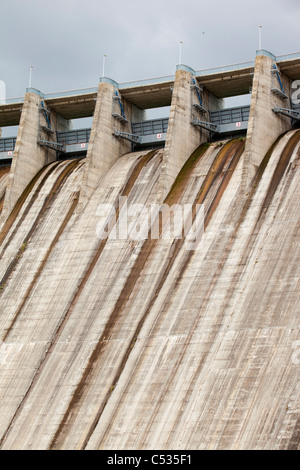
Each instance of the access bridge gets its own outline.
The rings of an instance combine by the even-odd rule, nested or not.
[[[13,156],[13,152],[16,144],[16,137],[9,137],[5,138],[0,138],[0,164],[11,160]]]
[[[255,60],[237,64],[195,71],[183,65],[177,66],[178,69],[191,71],[195,82],[214,96],[220,100],[226,97],[248,94],[251,90],[255,65]],[[171,105],[175,76],[168,76],[122,83],[117,83],[105,77],[100,77],[100,82],[105,81],[112,82],[119,91],[123,99],[142,110],[167,106]],[[37,90],[27,89],[27,92],[38,92],[45,105],[64,119],[68,120],[93,116],[97,97],[97,87],[90,87],[85,89],[43,94]],[[191,124],[209,131],[211,140],[247,132],[250,106],[241,106],[232,108],[212,111],[202,109],[206,114],[200,113],[196,118],[192,115]],[[138,148],[161,146],[165,145],[169,119],[165,118],[133,122],[124,129],[116,129],[113,134],[116,138],[131,140],[133,149]],[[87,152],[91,129],[80,129],[63,132],[56,132],[51,139],[51,148],[55,149],[58,154],[73,155],[83,155]],[[283,88],[278,68],[292,80],[300,77],[300,54],[296,53],[283,56],[273,57],[273,64],[271,72],[278,81],[277,86],[271,90],[274,94],[280,96],[283,100],[287,98],[286,92]],[[7,99],[0,103],[0,127],[18,125],[24,102],[24,97]],[[16,138],[5,138],[0,140],[0,161],[12,159]],[[284,104],[273,108],[274,113],[280,114],[290,117],[293,124],[299,122],[299,109],[295,110],[286,101]],[[38,142],[46,146],[49,138],[44,138]],[[263,54],[269,55],[268,51],[258,51],[258,55]]]
[[[201,126],[207,129],[213,134],[221,138],[226,136],[247,131],[250,108],[250,106],[241,106],[215,111],[209,112],[209,121],[192,121],[192,124]],[[163,146],[166,140],[169,117],[135,122],[131,123],[131,133],[119,132],[114,132],[115,137],[124,138],[131,141],[133,145],[133,149],[138,148],[147,148]],[[56,133],[57,141],[59,145],[58,153],[67,156],[84,156],[87,152],[91,132],[91,128],[70,130]],[[0,138],[0,160],[7,160],[12,159],[14,149],[16,142],[16,137]]]
[[[144,148],[164,147],[164,164],[161,176],[161,193],[166,195],[183,165],[193,150],[203,143],[212,140],[227,139],[247,132],[248,141],[243,166],[243,185],[245,190],[251,182],[258,166],[271,145],[279,135],[291,129],[300,116],[299,110],[293,110],[291,102],[295,97],[293,81],[298,81],[300,77],[300,52],[277,57],[268,51],[258,50],[255,60],[211,69],[195,70],[183,64],[177,65],[175,75],[123,83],[119,83],[107,77],[101,77],[97,87],[56,93],[45,93],[33,88],[27,88],[24,98],[10,99],[0,102],[0,128],[19,125],[18,138],[11,141],[1,140],[0,164],[14,155],[14,166],[10,177],[11,183],[5,198],[3,217],[9,213],[20,195],[39,168],[56,159],[82,157],[87,156],[84,181],[81,191],[79,208],[82,209],[102,178],[119,157],[135,149]],[[251,94],[251,113],[248,105],[223,110],[223,98]],[[170,118],[145,120],[147,109],[166,107],[170,107]],[[92,129],[71,130],[72,120],[92,116]],[[264,131],[267,122],[269,132]]]

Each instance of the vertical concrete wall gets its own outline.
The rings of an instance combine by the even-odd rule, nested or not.
[[[164,153],[164,160],[162,168],[160,187],[162,201],[164,199],[182,167],[193,151],[201,144],[209,140],[209,132],[201,127],[192,125],[191,122],[192,117],[193,89],[191,88],[194,71],[186,66],[178,66],[176,71],[167,135]],[[219,100],[204,89],[202,93],[203,106],[208,110],[217,109],[222,107],[223,101]],[[199,120],[208,121],[209,117],[208,113],[199,115]]]
[[[7,217],[25,188],[38,171],[45,165],[55,160],[56,156],[55,150],[39,145],[38,140],[42,137],[44,140],[51,139],[45,135],[41,135],[40,123],[43,123],[43,116],[41,116],[40,106],[43,95],[37,90],[30,89],[25,95],[14,153],[13,159],[8,181],[2,215],[2,221]],[[50,117],[51,123],[51,127],[54,131],[68,129],[68,121],[57,115],[55,112],[51,111]]]
[[[278,136],[285,132],[291,128],[291,119],[283,115],[274,113],[271,109],[278,107],[290,108],[290,98],[291,80],[281,73],[280,76],[284,90],[288,96],[288,100],[283,100],[271,91],[272,87],[280,89],[280,85],[276,76],[271,72],[274,63],[276,65],[276,58],[270,53],[266,51],[258,51],[256,57],[249,119],[244,159],[244,164],[242,176],[242,187],[245,192],[251,184],[257,168],[262,161],[265,155]]]
[[[135,117],[140,117],[138,110],[125,100],[122,100],[123,109],[128,123],[122,123],[112,114],[121,114],[118,101],[114,99],[116,91],[121,99],[117,83],[108,79],[99,83],[97,99],[96,103],[88,149],[82,187],[78,209],[80,211],[91,196],[98,185],[100,180],[112,166],[119,157],[131,151],[131,142],[113,135],[114,131],[118,131],[131,133],[131,124],[132,114],[134,111]]]

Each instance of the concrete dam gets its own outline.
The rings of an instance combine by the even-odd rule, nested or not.
[[[179,64],[174,76],[121,84],[102,76],[98,88],[46,95],[39,90],[27,89],[25,97],[0,104],[0,128],[18,125],[18,136],[0,139],[0,413],[0,449],[82,450],[139,449],[218,450],[257,449],[296,450],[300,449],[300,232],[299,213],[300,191],[300,135],[295,83],[300,77],[300,53],[277,57],[261,49],[252,62],[198,72]],[[250,106],[225,108],[224,98],[250,94]],[[170,106],[169,116],[163,119],[146,120],[146,109]],[[92,116],[92,128],[73,130],[71,120]],[[188,208],[190,216],[186,222],[183,209]],[[194,223],[200,220],[199,232]]]

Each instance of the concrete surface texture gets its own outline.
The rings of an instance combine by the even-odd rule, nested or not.
[[[131,148],[131,143],[127,140],[117,138],[112,134],[117,131],[131,133],[131,126],[130,126],[133,104],[132,106],[122,100],[122,105],[124,114],[128,122],[123,123],[112,115],[121,115],[118,100],[114,99],[117,93],[121,97],[116,87],[111,83],[99,82],[98,93],[92,127],[87,156],[87,163],[83,178],[83,182],[80,199],[80,209],[82,209],[89,198],[94,191],[103,175],[111,168],[113,164],[120,156],[130,152]]]
[[[10,170],[10,166],[5,166],[0,167],[0,217],[3,207],[6,189],[7,184],[8,176]]]
[[[43,166],[56,159],[56,151],[45,146],[41,147],[37,142],[41,139],[49,141],[55,141],[55,137],[51,137],[41,129],[40,124],[49,127],[41,109],[41,96],[37,90],[37,93],[31,92],[26,93],[25,97],[20,121],[12,166],[9,176],[3,210],[2,219],[6,219],[24,190],[36,174]],[[52,131],[68,129],[69,123],[60,116],[58,117],[54,111],[48,117]]]
[[[195,250],[187,249],[188,232],[184,238],[167,237],[168,223],[160,225],[159,239],[134,237],[148,217],[138,215],[138,204],[147,209],[163,202],[159,199],[164,150],[130,153],[117,159],[99,181],[82,211],[76,210],[88,160],[52,162],[38,172],[20,197],[0,231],[0,332],[0,443],[2,449],[300,449],[300,403],[299,372],[300,352],[299,299],[300,258],[299,241],[299,159],[300,131],[289,131],[282,136],[258,164],[246,194],[242,185],[245,162],[245,140],[241,139],[200,145],[185,162],[163,201],[167,205],[199,204],[204,210],[204,234]],[[120,196],[127,200],[129,219],[127,238],[112,236],[123,213]],[[115,207],[115,220],[103,208]],[[101,226],[106,228],[107,238],[99,238]]]
[[[160,197],[163,201],[176,178],[180,170],[194,149],[199,145],[209,140],[209,132],[203,128],[192,125],[191,121],[195,119],[206,121],[210,120],[208,113],[198,113],[192,109],[193,103],[199,103],[196,93],[192,86],[193,75],[189,71],[183,70],[177,70],[175,77],[171,108],[170,109],[169,121],[162,168],[161,174]],[[218,109],[222,107],[223,101],[218,99],[206,90],[202,94],[203,108],[213,110]]]
[[[252,91],[250,112],[245,153],[245,161],[243,178],[245,191],[251,183],[257,169],[269,148],[278,136],[290,129],[290,119],[282,114],[269,113],[274,107],[290,107],[290,100],[291,80],[282,72],[272,56],[261,54],[256,57]],[[272,74],[272,69],[275,64],[278,71],[279,71],[281,84],[288,99],[284,100],[271,90],[282,90],[276,74]]]

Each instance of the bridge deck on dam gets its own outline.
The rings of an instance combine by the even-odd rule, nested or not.
[[[0,138],[0,163],[4,160],[11,159],[12,157],[16,142],[16,137],[10,137],[6,138]]]
[[[119,137],[126,137],[132,139],[132,142],[140,147],[146,147],[164,144],[166,140],[169,117],[131,123],[132,134],[124,134],[116,132],[115,135]],[[213,128],[212,132],[221,136],[229,133],[233,134],[247,129],[250,109],[250,106],[241,106],[215,111],[209,113],[210,124]],[[70,154],[79,154],[87,152],[91,132],[91,128],[84,128],[75,130],[61,131],[56,133],[57,143],[63,145],[63,153]],[[16,137],[7,137],[5,138],[0,138],[0,160],[12,159],[14,149],[16,142]],[[204,122],[200,125],[206,127],[208,123]]]
[[[205,88],[219,98],[248,94],[252,84],[255,61],[241,63],[219,67],[194,71],[194,75]],[[147,109],[159,107],[170,106],[172,97],[172,89],[174,85],[175,75],[159,77],[116,84],[124,98],[141,109]],[[95,101],[97,97],[97,87],[53,93],[42,94],[47,104],[55,111],[67,119],[72,119],[92,116],[95,108]],[[0,127],[18,125],[24,98],[13,98],[0,105]],[[276,61],[281,70],[292,79],[298,79],[300,75],[300,53],[276,57]],[[100,81],[110,80],[101,77]],[[186,66],[177,66],[181,69]]]

